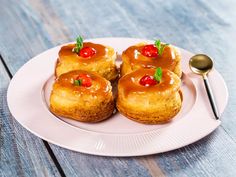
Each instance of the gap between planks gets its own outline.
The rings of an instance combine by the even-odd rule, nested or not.
[[[43,143],[47,150],[50,156],[59,172],[62,177],[66,177],[66,176],[63,170],[56,157],[48,143],[48,142],[42,139],[40,139],[44,142]],[[0,55],[0,60],[2,63],[10,79],[12,79],[13,76],[10,71],[1,54]]]

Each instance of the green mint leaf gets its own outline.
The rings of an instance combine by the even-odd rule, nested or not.
[[[78,53],[79,53],[79,52],[83,47],[83,40],[82,36],[78,36],[76,39],[76,45],[72,50],[73,52]]]
[[[160,56],[162,55],[165,48],[165,47],[169,45],[170,44],[162,44],[159,52],[158,52]]]
[[[155,45],[158,50],[158,52],[161,47],[161,41],[160,40],[156,40],[155,43]]]
[[[162,69],[159,67],[158,67],[155,72],[154,77],[155,80],[159,82],[161,81],[162,77]]]
[[[165,47],[169,45],[170,44],[161,44],[161,41],[160,40],[156,40],[155,43],[155,45],[158,50],[158,55],[161,56],[162,55],[165,48]]]
[[[78,79],[80,80],[74,80],[74,85],[78,86],[82,85],[82,79]]]

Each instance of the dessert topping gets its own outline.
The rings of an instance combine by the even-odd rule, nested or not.
[[[158,55],[161,56],[162,55],[165,48],[165,47],[169,45],[170,44],[161,44],[161,41],[160,40],[156,40],[155,43],[155,45],[158,50]]]
[[[89,47],[85,47],[81,49],[79,53],[80,56],[86,58],[93,56],[96,52],[97,51],[93,48]]]
[[[76,39],[76,44],[74,45],[76,45],[72,50],[72,52],[79,53],[80,51],[83,47],[83,40],[82,36],[78,36]]]
[[[162,77],[162,69],[159,67],[158,67],[155,72],[154,77],[155,80],[159,82],[161,81]]]
[[[144,46],[141,52],[142,54],[143,55],[149,57],[154,57],[161,56],[163,54],[164,48],[168,45],[170,44],[161,44],[161,41],[160,40],[156,40],[154,44],[149,44]]]
[[[79,74],[78,76],[74,81],[74,85],[79,86],[90,87],[92,84],[92,80],[90,76],[91,75],[85,74]]]
[[[141,52],[144,56],[151,57],[157,57],[158,55],[158,51],[156,47],[152,44],[148,44],[150,45],[145,45],[142,50]]]
[[[141,85],[146,86],[152,86],[158,84],[156,83],[160,83],[162,76],[162,70],[161,68],[157,68],[155,72],[154,76],[147,75],[147,74],[142,77],[139,82]]]
[[[78,36],[76,40],[76,42],[75,46],[72,50],[72,52],[74,52],[78,54],[80,56],[86,58],[92,57],[96,52],[96,50],[94,48],[90,47],[83,47],[83,38],[80,36]]]
[[[139,83],[144,86],[152,86],[157,84],[157,81],[153,78],[155,77],[145,74],[147,75],[145,75],[140,79]]]

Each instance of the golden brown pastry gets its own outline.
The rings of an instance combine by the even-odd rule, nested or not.
[[[181,77],[182,73],[181,66],[181,56],[178,50],[178,49],[173,46],[164,44],[160,42],[160,39],[153,44],[141,43],[131,46],[124,51],[123,50],[122,56],[121,75],[122,76],[126,74],[136,70],[140,68],[155,68],[160,67],[166,69],[168,69],[172,71],[180,77]]]
[[[182,96],[180,90],[181,79],[174,73],[169,70],[165,69],[162,70],[162,76],[159,82],[155,78],[158,73],[155,69],[146,69],[142,68],[135,71],[125,75],[119,80],[118,85],[118,90],[117,107],[120,113],[132,120],[142,123],[149,124],[155,124],[168,122],[170,120],[180,111],[182,103]]]
[[[83,42],[83,40],[79,41],[78,42],[78,38],[76,44],[70,44],[62,47],[59,52],[59,57],[56,64],[55,72],[55,76],[57,77],[64,73],[74,70],[81,70],[92,71],[96,72],[102,76],[103,77],[110,81],[115,80],[118,75],[118,72],[116,67],[115,62],[117,55],[113,48],[99,44],[97,44],[89,42]],[[79,50],[74,50],[77,49]]]
[[[98,122],[108,118],[112,115],[115,105],[112,93],[111,86],[110,82],[96,73],[94,72],[85,71],[79,70],[72,71],[63,74],[59,76],[54,83],[50,98],[50,109],[55,115],[77,120],[84,122]]]

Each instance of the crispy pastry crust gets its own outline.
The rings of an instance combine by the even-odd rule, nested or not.
[[[130,73],[126,75],[121,78],[118,84],[118,89],[117,108],[121,114],[130,119],[141,123],[148,124],[157,124],[164,123],[169,121],[180,111],[182,103],[182,95],[180,89],[180,85],[181,81],[177,75],[172,72],[168,70],[170,74],[173,81],[171,86],[163,90],[156,90],[148,91],[148,87],[146,91],[146,89],[127,92],[130,89],[122,80],[128,77],[132,77],[133,80],[139,80],[139,78],[135,78],[134,72]],[[136,87],[138,83],[134,82],[135,83],[129,83]],[[135,71],[137,73],[144,69],[140,69]]]
[[[58,116],[62,116],[68,118],[84,122],[98,122],[108,118],[112,115],[115,106],[114,99],[112,94],[110,82],[103,78],[101,76],[94,72],[81,71],[72,71],[61,75],[54,83],[50,98],[50,108],[51,112]],[[91,78],[99,78],[93,82],[92,86],[88,88],[84,88],[83,86],[74,86],[73,84],[69,85],[64,83],[65,80],[72,80],[73,75],[77,75],[80,73],[87,73],[93,76]]]

